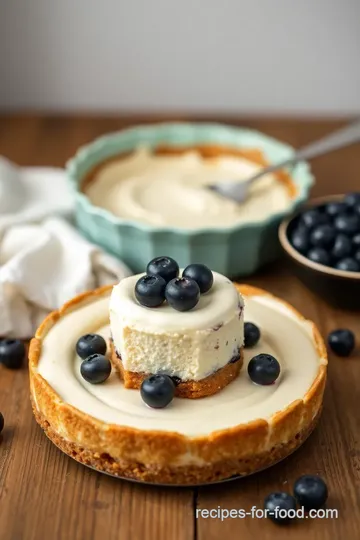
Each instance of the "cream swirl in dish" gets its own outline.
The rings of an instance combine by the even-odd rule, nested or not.
[[[127,156],[120,156],[103,163],[92,172],[91,179],[84,184],[83,191],[94,205],[105,209],[118,217],[161,227],[169,226],[188,229],[226,227],[248,222],[262,221],[271,215],[285,210],[291,206],[293,196],[290,183],[282,182],[276,175],[266,175],[251,187],[248,198],[242,205],[230,200],[210,190],[207,186],[220,182],[237,182],[247,179],[261,168],[260,164],[239,155],[228,153],[205,157],[195,148],[184,152],[160,154],[145,148],[140,148]]]

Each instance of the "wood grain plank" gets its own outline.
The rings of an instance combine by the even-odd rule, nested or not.
[[[33,419],[30,406],[27,368],[13,373],[0,366],[0,409],[4,415],[6,424],[0,448],[0,540],[41,540],[45,538],[64,540],[101,540],[126,540],[133,538],[168,540],[187,540],[193,536],[193,492],[189,488],[178,493],[171,489],[152,488],[121,481],[92,471],[78,464],[63,454],[48,440]],[[0,118],[0,153],[22,165],[47,165],[62,166],[79,145],[108,130],[116,127],[119,123],[110,119],[97,122],[85,118],[77,120],[65,119],[29,117]]]
[[[27,369],[13,372],[0,368],[0,410],[4,413],[6,424],[0,446],[0,540],[40,540],[44,538],[80,540],[125,539],[129,538],[182,540],[194,538],[194,531],[199,540],[240,537],[244,540],[260,535],[266,540],[290,535],[295,540],[307,536],[312,539],[357,538],[360,522],[358,511],[360,500],[360,418],[357,411],[360,396],[359,354],[345,360],[330,356],[329,381],[325,397],[324,413],[316,431],[298,452],[271,469],[235,483],[197,490],[197,508],[243,508],[247,511],[253,505],[260,507],[266,494],[273,490],[289,488],[297,476],[306,472],[320,473],[326,478],[330,489],[329,508],[338,508],[340,516],[337,520],[304,520],[285,529],[259,519],[230,519],[223,521],[200,518],[194,522],[193,490],[153,488],[122,482],[89,470],[64,455],[48,441],[33,419],[29,402]],[[79,146],[106,132],[117,130],[132,124],[167,119],[156,116],[91,117],[86,115],[41,117],[22,115],[0,115],[0,153],[22,165],[47,165],[62,166]],[[246,282],[266,288],[291,303],[308,317],[316,321],[324,335],[336,327],[345,326],[354,329],[360,342],[360,330],[356,316],[328,307],[295,279],[283,261],[269,266]],[[314,195],[359,189],[360,152],[355,146],[314,161],[313,168],[317,181],[313,191]],[[214,119],[258,129],[298,147],[340,126],[342,122],[257,119],[234,120],[228,117]],[[184,115],[177,115],[178,120],[190,120]]]
[[[29,400],[27,368],[13,372],[0,367],[0,408],[6,420],[6,427],[0,447],[0,514],[1,518],[0,539],[39,540],[45,538],[64,540],[95,540],[105,538],[111,540],[126,540],[130,538],[182,540],[192,538],[193,526],[192,519],[193,497],[191,488],[178,492],[172,489],[153,488],[124,482],[87,469],[66,456],[48,440],[33,419]]]
[[[327,480],[330,494],[327,507],[338,509],[339,519],[305,519],[284,528],[277,526],[266,520],[248,518],[242,519],[229,519],[225,521],[198,518],[197,522],[198,540],[210,540],[231,534],[247,540],[259,533],[264,540],[272,538],[276,535],[279,540],[290,535],[293,540],[306,538],[321,539],[340,538],[340,534],[350,538],[357,538],[360,522],[357,511],[360,494],[359,488],[360,476],[359,446],[360,418],[357,412],[360,395],[359,373],[360,353],[346,360],[330,355],[329,370],[329,381],[325,395],[324,408],[319,426],[305,444],[295,453],[283,462],[268,470],[230,485],[208,489],[200,489],[197,501],[198,508],[215,508],[219,505],[225,509],[242,508],[249,512],[253,505],[262,508],[264,498],[272,491],[284,490],[290,492],[294,481],[302,474],[319,474]],[[292,277],[284,272],[279,281],[277,272],[274,276],[273,287],[269,278],[266,284],[268,289],[291,302],[307,316],[316,321],[324,336],[333,329],[344,326],[352,328],[360,341],[360,331],[357,317],[330,309],[294,281]],[[265,285],[262,279],[250,279],[250,284]]]

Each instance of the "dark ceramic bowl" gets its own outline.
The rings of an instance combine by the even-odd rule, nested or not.
[[[331,202],[343,200],[344,195],[335,195],[314,199],[311,201],[301,210],[282,222],[279,229],[279,237],[281,245],[286,254],[291,261],[294,274],[311,290],[332,305],[338,308],[352,310],[360,310],[360,272],[351,272],[339,270],[313,262],[298,252],[290,243],[289,238],[297,221],[298,216],[306,209],[319,206]]]

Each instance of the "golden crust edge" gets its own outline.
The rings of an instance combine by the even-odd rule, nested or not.
[[[175,463],[185,454],[190,454],[198,461],[208,463],[214,463],[223,459],[245,458],[254,454],[264,452],[268,448],[281,444],[294,437],[312,421],[321,408],[326,379],[326,349],[317,327],[313,323],[313,336],[317,351],[325,355],[313,383],[303,399],[292,402],[284,409],[274,414],[269,420],[259,419],[227,429],[216,431],[206,436],[190,438],[176,432],[149,431],[123,426],[108,424],[94,418],[63,401],[37,371],[37,366],[40,358],[42,341],[52,326],[63,316],[75,309],[78,305],[109,293],[113,285],[109,285],[81,294],[74,298],[57,311],[52,312],[39,327],[29,347],[29,369],[31,394],[37,409],[42,412],[53,429],[68,440],[76,442],[95,450],[106,452],[116,458],[133,459],[141,463],[166,464]],[[302,321],[304,317],[286,302],[259,288],[235,283],[238,290],[246,296],[269,295],[289,307]]]

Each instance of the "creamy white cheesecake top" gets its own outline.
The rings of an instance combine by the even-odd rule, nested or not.
[[[231,281],[223,275],[213,272],[214,280],[213,285],[207,293],[201,295],[198,304],[191,310],[184,312],[177,311],[165,302],[157,308],[148,308],[139,304],[135,297],[135,285],[142,274],[126,278],[113,288],[110,301],[110,321],[112,336],[116,349],[121,356],[124,368],[128,371],[147,373],[164,373],[178,377],[183,381],[194,380],[201,380],[224,366],[238,355],[244,339],[243,324],[243,299]]]
[[[247,320],[253,321],[261,328],[262,336],[258,345],[252,349],[245,349],[245,364],[238,378],[216,395],[198,400],[175,398],[169,407],[162,409],[151,409],[142,402],[139,391],[126,389],[114,371],[104,384],[92,385],[83,379],[80,372],[81,362],[75,351],[76,341],[83,335],[90,332],[99,333],[108,339],[111,331],[108,324],[109,296],[94,297],[91,302],[85,300],[64,316],[49,330],[43,341],[38,367],[38,372],[51,386],[63,401],[106,423],[146,430],[176,431],[190,437],[208,435],[219,430],[230,428],[261,418],[268,419],[277,412],[282,410],[297,399],[302,399],[309,390],[318,374],[320,365],[326,365],[326,358],[319,356],[312,324],[301,317],[293,310],[274,297],[261,295],[245,297]],[[274,385],[260,386],[253,384],[247,373],[247,364],[252,357],[261,352],[273,354],[281,364],[281,375]],[[66,437],[66,425],[64,425],[64,437]]]
[[[234,285],[229,279],[219,273],[213,272],[214,282],[208,293],[201,295],[198,303],[193,309],[183,312],[177,311],[165,302],[157,308],[147,308],[139,304],[135,297],[135,285],[139,278],[145,274],[134,275],[123,279],[113,288],[110,301],[110,319],[112,314],[116,314],[118,320],[123,320],[128,327],[149,332],[165,334],[172,333],[195,332],[201,330],[210,330],[221,322],[225,323],[232,318],[235,312],[239,315],[239,309],[244,307],[244,301]],[[180,276],[183,270],[180,269]]]
[[[96,172],[92,181],[83,190],[94,205],[104,208],[121,218],[135,220],[157,226],[179,227],[189,229],[231,226],[245,222],[255,222],[288,208],[291,203],[291,196],[288,188],[273,175],[266,175],[251,187],[246,201],[240,205],[208,189],[208,185],[219,182],[238,182],[246,179],[258,171],[261,166],[242,157],[225,155],[211,158],[203,158],[196,150],[179,155],[161,155],[152,153],[149,149],[141,148],[129,155],[106,163]]]

